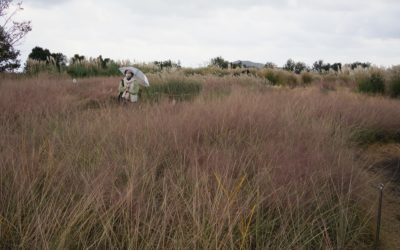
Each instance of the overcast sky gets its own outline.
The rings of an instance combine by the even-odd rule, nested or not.
[[[329,62],[339,62],[368,61],[377,65],[388,66],[400,63],[400,0],[237,0],[112,0],[24,0],[25,10],[19,14],[18,18],[32,21],[33,31],[29,33],[20,47],[23,61],[35,45],[47,48],[52,52],[61,52],[70,57],[77,53],[93,57],[100,55],[114,59],[128,59],[140,62],[171,59],[176,61],[180,60],[184,66],[202,66],[212,57],[221,56],[230,61],[239,60],[248,60],[264,63],[268,61],[281,65],[289,58],[310,64],[319,59]]]

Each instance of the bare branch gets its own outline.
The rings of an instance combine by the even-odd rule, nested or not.
[[[9,7],[11,2],[13,1],[11,0],[0,0],[0,17],[1,17],[6,15],[6,11]]]
[[[2,27],[6,27],[7,25],[10,21],[17,13],[19,10],[20,9],[15,9],[8,17],[5,22],[2,26]]]

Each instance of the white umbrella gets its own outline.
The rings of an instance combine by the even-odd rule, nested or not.
[[[133,73],[134,74],[134,78],[138,79],[140,84],[146,87],[149,87],[150,85],[148,80],[146,76],[143,72],[138,69],[134,67],[128,66],[130,67],[122,67],[119,69],[124,75],[127,70]]]

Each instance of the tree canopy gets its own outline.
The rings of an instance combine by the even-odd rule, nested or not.
[[[26,34],[32,30],[31,23],[30,21],[26,21],[18,22],[13,20],[17,13],[23,10],[22,3],[18,3],[13,6],[13,0],[0,0],[0,72],[9,71],[13,71],[20,67],[20,61],[18,58],[20,54],[20,51],[16,49],[20,42],[26,35]]]
[[[211,58],[210,66],[215,66],[223,69],[227,69],[229,66],[229,62],[225,60],[225,59],[220,56],[212,59]]]

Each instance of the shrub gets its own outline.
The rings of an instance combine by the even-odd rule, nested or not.
[[[390,82],[389,89],[391,97],[392,97],[396,98],[400,96],[400,78],[396,78],[398,79],[395,79]]]
[[[395,66],[397,67],[393,67],[390,71],[390,74],[388,84],[388,89],[390,96],[395,98],[400,97],[400,66]]]
[[[376,143],[396,143],[400,142],[400,133],[399,131],[395,131],[372,129],[359,129],[361,130],[356,130],[352,133],[351,138],[352,141],[360,145],[368,145]]]
[[[229,66],[229,62],[224,59],[220,56],[219,57],[213,58],[211,59],[210,66],[213,66],[218,67],[222,69],[227,69]]]
[[[379,71],[374,71],[357,80],[358,87],[358,90],[363,93],[369,93],[373,94],[384,93],[385,89],[385,81],[383,73]]]
[[[309,84],[313,81],[313,77],[311,73],[307,72],[303,72],[301,75],[301,77],[303,84]]]
[[[265,77],[272,85],[277,85],[279,82],[279,76],[277,74],[276,75],[274,71],[268,71]]]
[[[298,79],[295,73],[286,71],[285,70],[269,69],[266,69],[259,71],[255,74],[259,77],[265,78],[266,79],[273,85],[289,86],[292,87],[297,86],[299,83]]]
[[[199,94],[202,88],[201,84],[197,82],[188,80],[178,79],[172,79],[164,83],[152,85],[144,90],[143,95],[143,100],[154,101],[159,101],[163,97],[167,97],[170,99],[178,100],[179,101],[190,100]]]
[[[267,79],[270,83],[271,85],[275,85],[279,84],[279,77],[276,70],[270,69],[265,69],[258,71],[256,75],[259,77]]]
[[[288,85],[286,86],[294,87],[298,86],[299,83],[296,74],[287,72],[286,71],[285,73],[287,74],[283,74],[284,73],[284,72],[281,72],[283,75],[284,79],[284,81],[283,85]]]
[[[72,77],[77,78],[89,77],[98,76],[117,76],[122,74],[119,70],[119,65],[113,62],[108,62],[107,64],[103,65],[102,64],[99,60],[93,59],[91,59],[87,61],[81,61],[75,62],[70,64],[67,69],[67,73]]]

